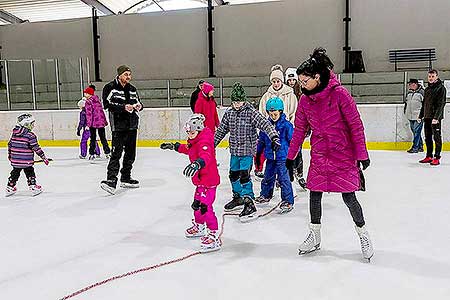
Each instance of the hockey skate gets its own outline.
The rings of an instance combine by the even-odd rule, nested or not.
[[[105,181],[101,181],[101,188],[107,192],[113,195],[115,194],[116,188],[116,182],[112,180],[103,180]]]
[[[368,232],[365,226],[361,227],[359,227],[355,226],[355,228],[360,240],[362,254],[363,258],[368,260],[369,263],[374,253],[373,248],[373,246]]]
[[[7,185],[5,195],[7,197],[14,195],[17,191],[17,188],[15,186],[11,186]]]
[[[310,224],[310,230],[305,240],[299,247],[299,255],[301,255],[313,252],[320,249],[321,237],[320,228],[321,230],[321,224]]]
[[[36,184],[31,184],[33,185],[29,185],[29,188],[32,194],[32,196],[36,196],[42,193],[43,191],[42,187],[40,185]]]
[[[109,153],[107,154],[105,154],[105,158],[108,159],[112,158],[111,157],[111,154]]]
[[[186,229],[185,232],[185,237],[187,238],[191,238],[204,237],[205,235],[205,225],[196,223],[195,220],[192,220],[192,226]]]
[[[89,158],[88,159],[90,163],[94,164],[96,159],[95,156],[96,155],[89,155]]]
[[[245,196],[244,199],[244,207],[242,211],[239,215],[240,221],[243,222],[248,222],[253,220],[257,218],[256,211],[257,211],[253,201],[254,200],[247,196]]]
[[[210,230],[208,235],[201,239],[201,245],[200,252],[205,253],[220,250],[221,248],[221,243],[220,239],[217,235],[217,232],[214,230]]]
[[[236,193],[233,194],[233,199],[224,206],[225,213],[226,212],[230,212],[241,209],[242,205],[244,205],[244,202],[240,195]]]
[[[121,182],[120,186],[123,188],[139,188],[139,181],[134,179],[128,178],[130,179],[122,179],[120,180]]]
[[[261,195],[261,196],[255,198],[256,205],[257,204],[262,205],[267,204],[269,203],[272,198],[273,197],[267,197],[267,198]]]
[[[264,179],[264,172],[260,171],[255,171],[255,179],[259,181],[262,181],[260,180]]]
[[[280,204],[279,209],[279,214],[284,214],[288,213],[293,210],[294,206],[295,205],[288,203],[290,202],[284,201]]]
[[[79,155],[79,159],[86,159],[86,156]]]

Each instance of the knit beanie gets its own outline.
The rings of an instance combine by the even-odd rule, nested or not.
[[[129,71],[131,72],[131,70],[128,66],[124,65],[122,65],[117,68],[117,72],[118,76],[122,75],[124,72]]]
[[[281,65],[277,64],[278,65],[274,65],[271,69],[270,80],[270,82],[275,78],[279,79],[280,81],[284,82],[284,80],[283,67]]]
[[[92,87],[89,87],[87,88],[82,92],[89,94],[90,95],[94,95],[95,91]]]
[[[239,82],[235,82],[233,85],[230,97],[232,102],[245,102],[246,100],[246,94],[244,89],[241,83]]]
[[[214,90],[214,86],[211,84],[207,82],[204,82],[203,85],[202,91],[207,95],[208,95],[210,91]]]
[[[294,80],[298,81],[298,77],[296,73],[296,68],[288,68],[285,73],[285,74],[286,83],[288,79],[296,79]]]

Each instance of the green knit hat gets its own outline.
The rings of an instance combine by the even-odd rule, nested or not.
[[[244,89],[241,83],[239,82],[235,82],[233,85],[230,98],[232,102],[245,102],[246,100],[246,94]]]

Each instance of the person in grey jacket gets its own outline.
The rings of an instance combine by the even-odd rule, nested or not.
[[[279,135],[273,125],[258,111],[247,101],[244,89],[241,84],[237,82],[233,86],[231,94],[232,107],[226,111],[215,134],[214,143],[216,147],[227,134],[230,132],[229,145],[231,156],[229,177],[231,182],[233,194],[233,199],[225,205],[225,210],[228,211],[238,209],[243,205],[245,206],[239,216],[242,222],[252,219],[256,210],[254,203],[253,204],[254,196],[253,187],[250,174],[256,149],[258,136],[257,129],[267,133],[272,143],[272,148],[276,151],[280,149],[281,145]]]
[[[419,116],[423,103],[424,90],[417,79],[409,79],[408,86],[409,90],[405,99],[405,110],[404,108],[405,117],[409,120],[410,126],[413,136],[413,143],[411,147],[407,152],[410,153],[414,153],[423,152],[423,142],[421,134],[423,126],[423,122],[419,118]]]

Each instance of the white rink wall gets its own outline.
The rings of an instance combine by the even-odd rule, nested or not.
[[[404,118],[403,109],[403,105],[389,104],[384,104],[380,105],[358,105],[364,124],[368,142],[408,142],[412,139],[408,121]],[[140,121],[139,140],[184,140],[186,137],[183,128],[184,122],[191,113],[190,108],[148,108],[140,112]],[[40,140],[77,140],[76,129],[78,124],[79,110],[50,110],[48,111],[31,111],[36,120],[36,125],[34,131]],[[9,139],[12,129],[16,123],[17,116],[24,112],[20,111],[12,111],[8,112],[2,111],[0,114],[0,140],[4,141]],[[450,122],[444,119],[442,132],[443,131],[444,142],[450,142]],[[445,117],[450,116],[450,105],[446,104]],[[221,117],[226,108],[224,108],[220,110],[220,117]],[[108,137],[110,138],[110,132],[108,125],[107,130]]]

